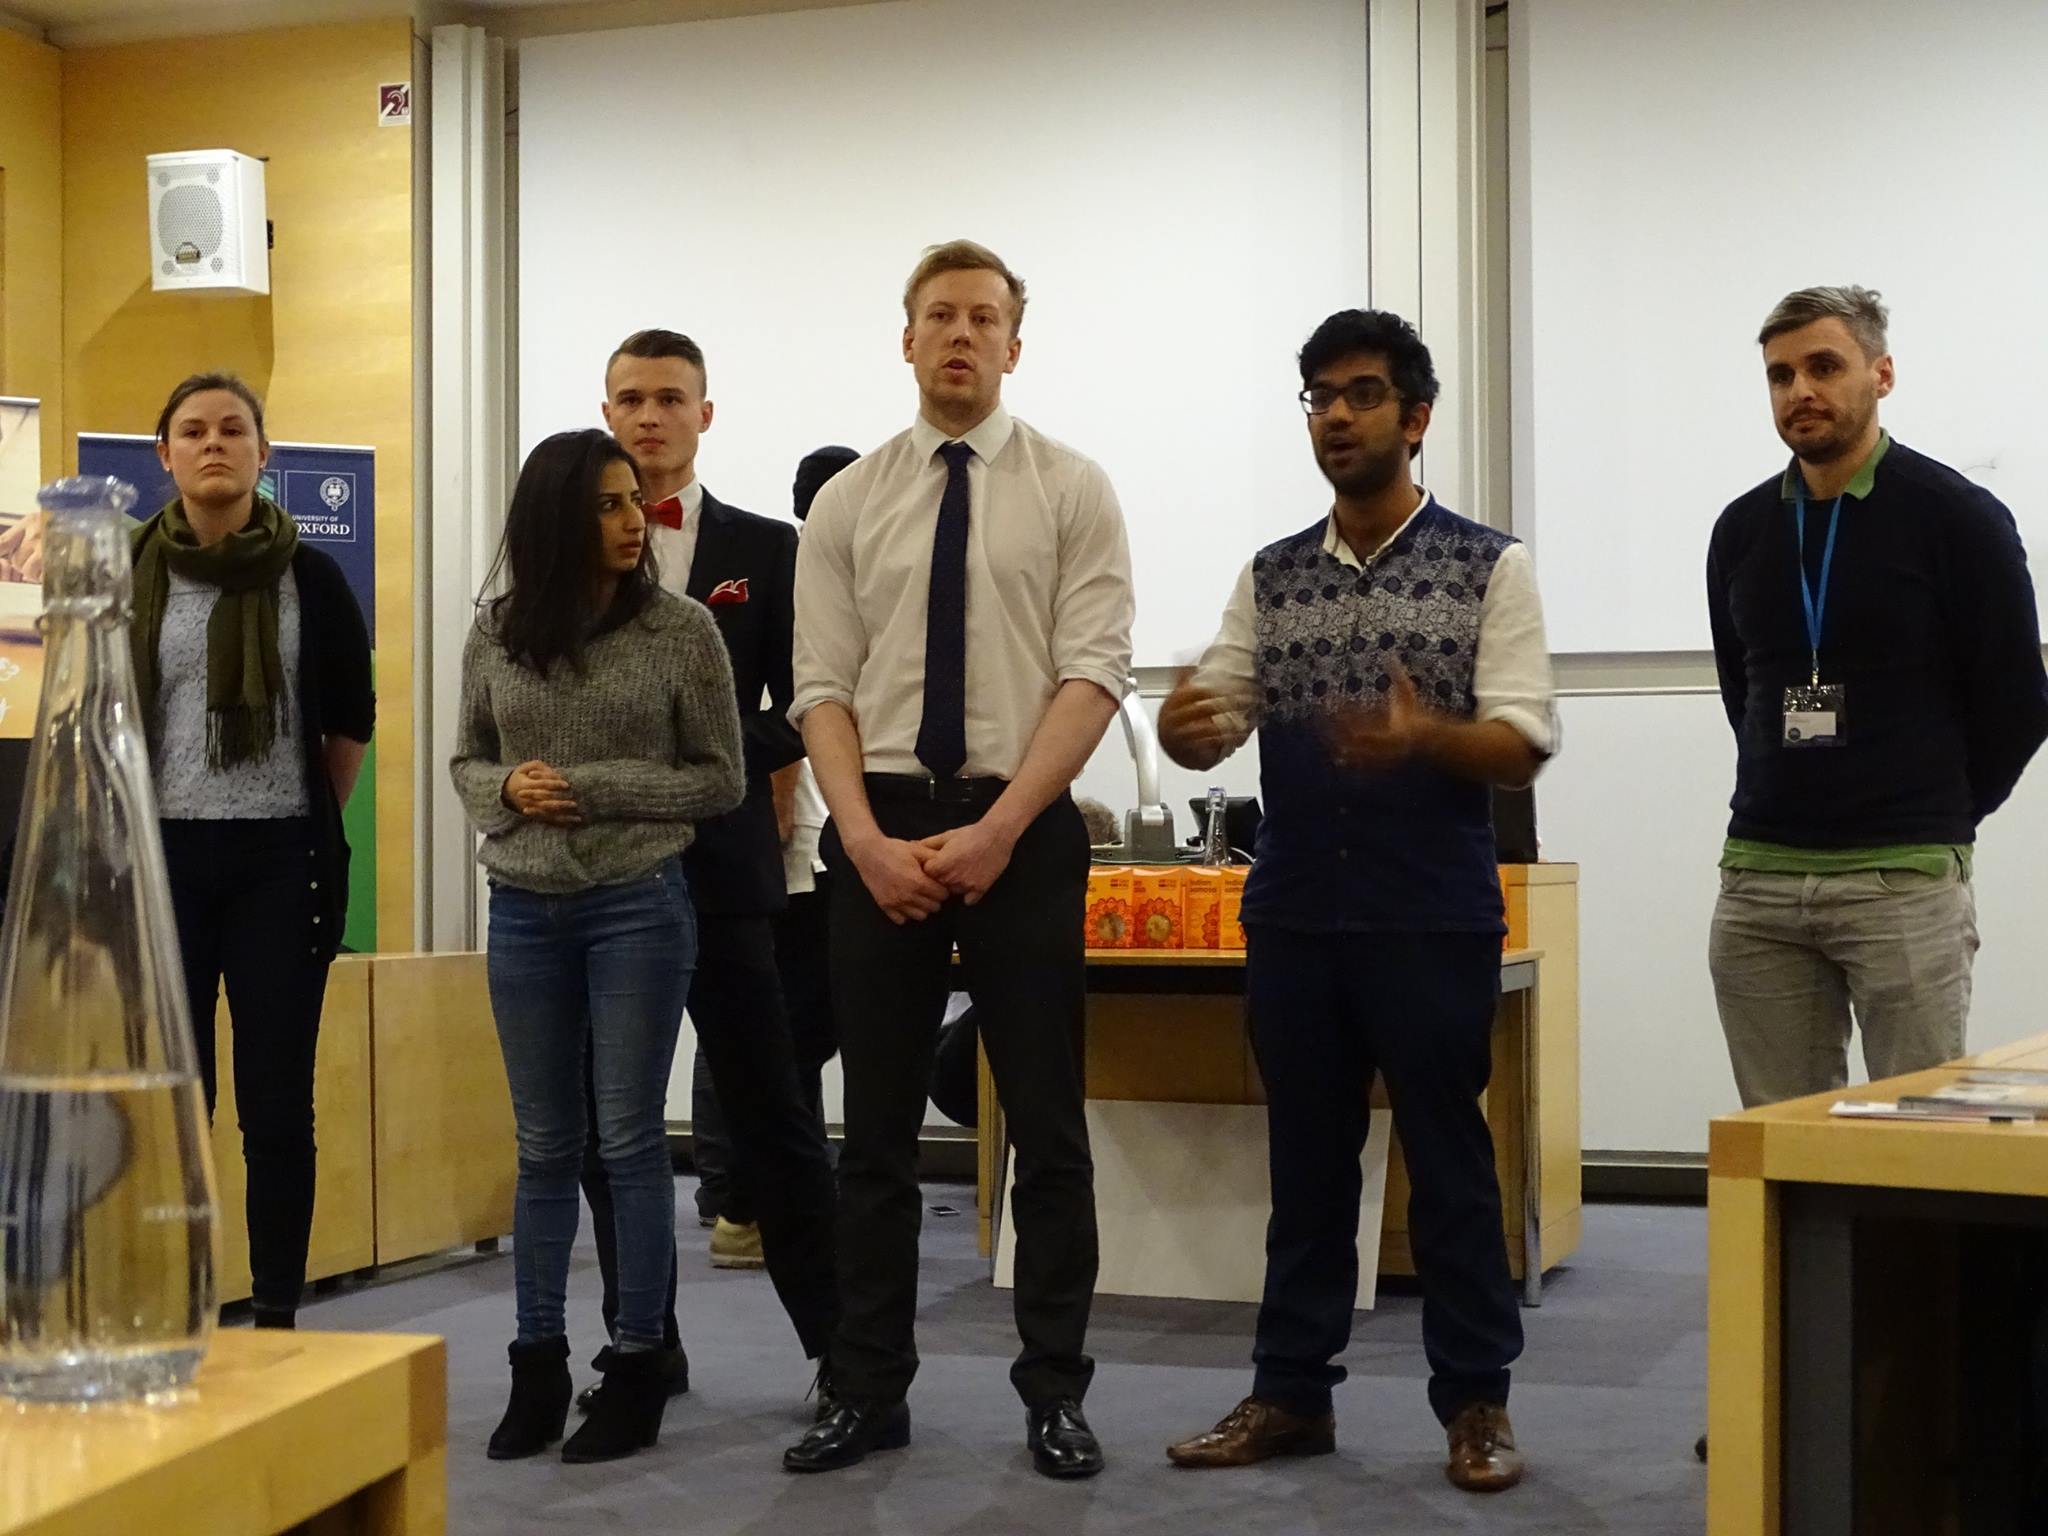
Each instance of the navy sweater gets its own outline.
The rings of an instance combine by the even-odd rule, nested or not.
[[[1788,749],[1782,743],[1783,689],[1810,681],[1811,659],[1802,603],[1795,518],[1777,475],[1729,505],[1716,523],[1707,560],[1708,599],[1721,693],[1739,746],[1730,836],[1816,849],[1971,843],[1978,822],[2004,802],[2048,730],[2048,675],[2044,675],[2033,586],[2013,516],[1992,494],[1948,468],[1894,441],[1879,461],[1869,496],[1843,499],[1820,651],[1822,682],[1844,686],[1844,743],[1834,748]],[[1808,580],[1816,579],[1831,501],[1807,502]]]

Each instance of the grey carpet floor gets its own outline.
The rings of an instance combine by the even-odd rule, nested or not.
[[[1425,1401],[1418,1298],[1383,1291],[1376,1312],[1359,1314],[1338,1403],[1339,1454],[1236,1471],[1188,1473],[1165,1463],[1164,1444],[1213,1423],[1249,1386],[1250,1305],[1099,1298],[1089,1339],[1099,1367],[1086,1407],[1110,1460],[1100,1479],[1057,1485],[1032,1472],[1006,1367],[1015,1347],[1007,1293],[994,1290],[974,1249],[971,1188],[929,1186],[926,1199],[962,1214],[925,1217],[913,1446],[846,1471],[799,1479],[779,1470],[779,1452],[803,1430],[810,1373],[764,1276],[711,1270],[695,1224],[684,1226],[678,1309],[693,1367],[693,1392],[671,1404],[657,1449],[620,1463],[570,1468],[552,1458],[491,1464],[482,1447],[503,1406],[513,1309],[510,1252],[466,1259],[318,1299],[301,1314],[302,1327],[429,1332],[448,1338],[450,1530],[456,1536],[632,1532],[725,1536],[1000,1536],[1004,1533],[1127,1532],[1139,1536],[1266,1532],[1420,1533],[1425,1532],[1696,1534],[1703,1530],[1704,1471],[1691,1452],[1704,1415],[1705,1219],[1701,1208],[1589,1206],[1583,1246],[1570,1266],[1552,1275],[1542,1308],[1524,1313],[1528,1348],[1516,1371],[1512,1415],[1532,1470],[1521,1488],[1492,1498],[1459,1494],[1441,1476],[1443,1441]],[[572,1272],[570,1321],[580,1386],[601,1336],[596,1263],[585,1235]],[[689,1221],[691,1180],[680,1179],[677,1208]]]

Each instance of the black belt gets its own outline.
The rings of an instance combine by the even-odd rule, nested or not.
[[[986,807],[993,805],[1007,788],[1009,781],[996,777],[975,777],[938,779],[923,775],[878,773],[866,773],[864,780],[870,796],[942,804]]]

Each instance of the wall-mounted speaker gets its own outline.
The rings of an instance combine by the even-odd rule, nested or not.
[[[270,290],[263,162],[231,150],[212,149],[147,156],[152,285],[155,290],[265,296]]]

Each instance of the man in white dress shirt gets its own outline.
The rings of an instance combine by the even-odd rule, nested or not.
[[[1061,1478],[1093,1475],[1103,1459],[1080,1408],[1094,1365],[1083,1351],[1098,1258],[1079,1038],[1085,993],[1082,921],[1090,842],[1068,788],[1101,738],[1128,683],[1133,602],[1123,517],[1102,469],[1005,412],[1000,385],[1018,363],[1025,287],[992,251],[962,240],[928,250],[906,285],[903,355],[915,373],[921,404],[916,422],[820,490],[799,549],[793,709],[831,815],[822,853],[832,870],[831,959],[846,1095],[840,1174],[842,1322],[831,1351],[839,1404],[784,1456],[791,1471],[823,1471],[908,1442],[920,1208],[916,1146],[956,942],[1015,1149],[1016,1320],[1023,1347],[1010,1376],[1026,1406],[1027,1442],[1039,1472]]]
[[[1517,540],[1448,511],[1410,478],[1438,389],[1428,351],[1406,321],[1382,311],[1333,314],[1302,348],[1300,397],[1317,463],[1335,492],[1332,509],[1303,531],[1265,547],[1246,566],[1203,663],[1161,706],[1161,745],[1182,766],[1207,770],[1258,729],[1264,817],[1244,898],[1248,1018],[1268,1098],[1272,1207],[1252,1394],[1212,1429],[1168,1449],[1182,1467],[1233,1466],[1334,1450],[1332,1397],[1355,1306],[1361,1166],[1373,1076],[1384,1076],[1411,1179],[1410,1229],[1422,1292],[1430,1403],[1447,1431],[1450,1481],[1472,1492],[1511,1487],[1523,1470],[1506,1412],[1510,1365],[1523,1345],[1490,1135],[1477,1101],[1488,1083],[1503,920],[1489,804],[1492,785],[1526,786],[1555,748],[1550,669],[1530,558]]]

